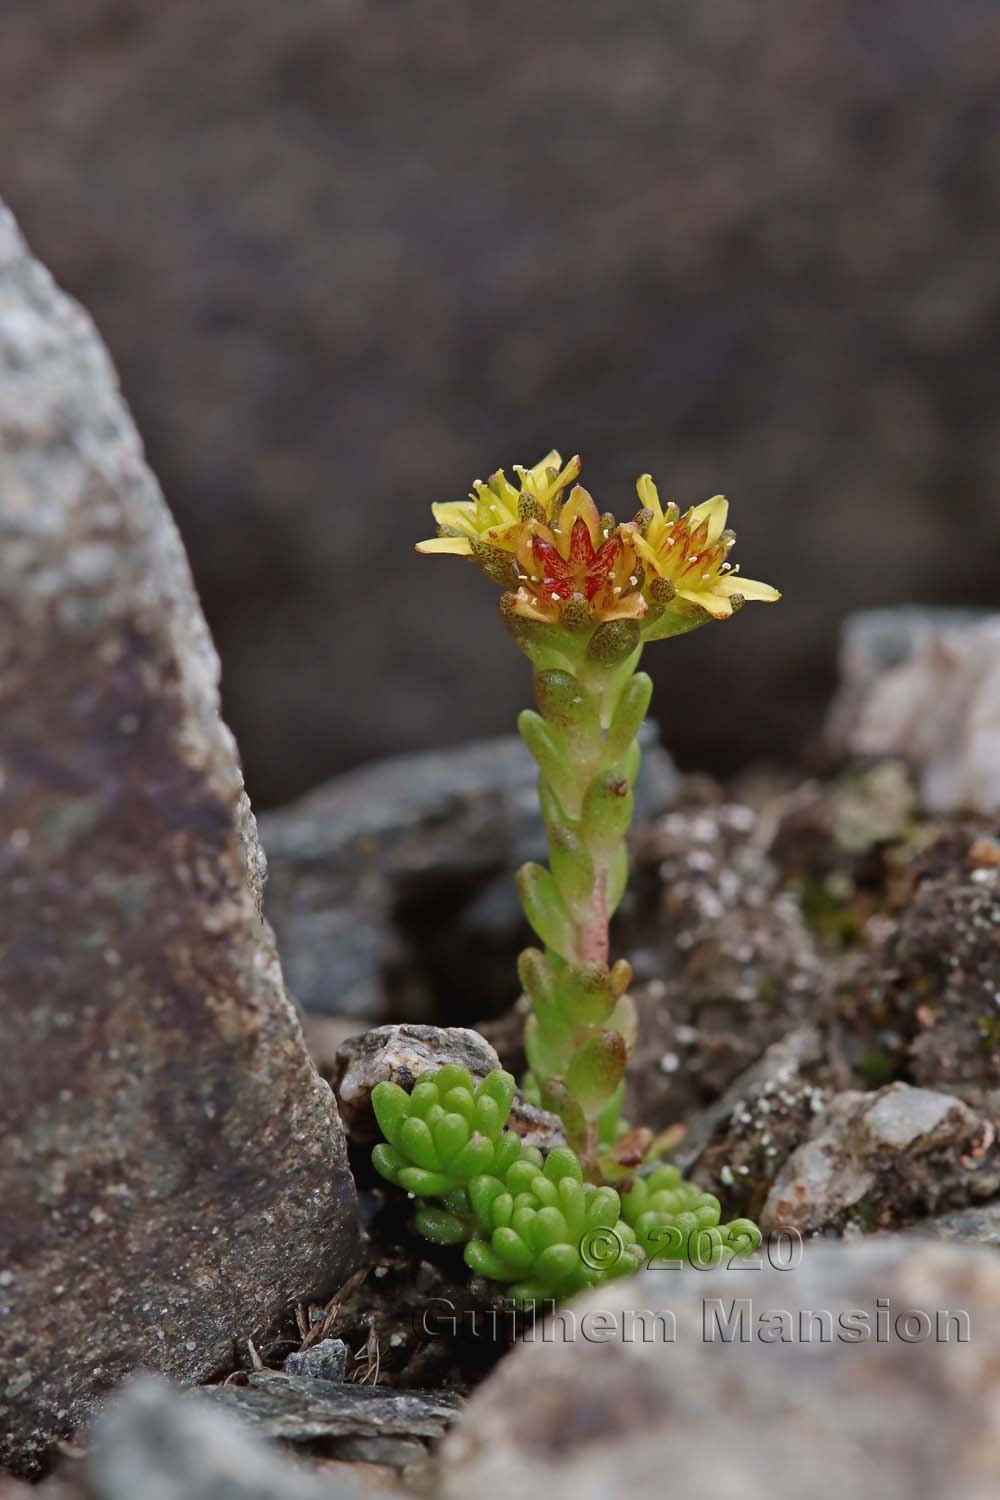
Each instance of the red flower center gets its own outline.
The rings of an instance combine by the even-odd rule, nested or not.
[[[542,572],[542,587],[557,598],[567,599],[578,593],[591,602],[601,589],[612,581],[615,567],[623,548],[619,536],[613,536],[595,550],[587,525],[582,518],[577,518],[572,528],[568,557],[564,558],[554,545],[536,536],[532,544],[534,556]]]

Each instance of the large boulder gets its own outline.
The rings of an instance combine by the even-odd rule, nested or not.
[[[4,1359],[0,1390],[0,1462],[31,1469],[52,1442],[90,1413],[94,1399],[137,1365],[196,1381],[231,1360],[234,1345],[302,1296],[330,1290],[346,1273],[354,1252],[355,1200],[336,1103],[308,1058],[259,903],[263,863],[232,737],[218,715],[218,666],[180,543],[92,324],[30,257],[9,214],[0,207],[0,874],[4,895],[0,925],[0,1307]]]
[[[611,1500],[634,1495],[740,1496],[742,1500],[843,1500],[878,1500],[904,1494],[915,1500],[976,1500],[996,1493],[1000,1477],[1000,1411],[996,1399],[1000,1329],[1000,1263],[986,1250],[899,1238],[808,1248],[798,1265],[795,1240],[788,1235],[747,1267],[700,1272],[693,1267],[659,1270],[597,1289],[530,1333],[530,1341],[509,1356],[475,1394],[443,1448],[445,1500],[496,1500],[514,1494],[544,1493],[548,1500]],[[442,1337],[453,1332],[449,1318],[440,1317]]]

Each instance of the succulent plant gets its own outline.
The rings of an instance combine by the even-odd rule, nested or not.
[[[546,1157],[505,1128],[516,1086],[513,1075],[497,1069],[476,1085],[466,1068],[450,1065],[421,1075],[410,1094],[392,1082],[378,1083],[371,1098],[385,1140],[372,1153],[375,1166],[386,1179],[424,1201],[416,1212],[415,1226],[428,1240],[441,1244],[465,1244],[464,1261],[475,1274],[502,1285],[515,1303],[558,1300],[657,1259],[713,1265],[755,1244],[759,1235],[746,1219],[720,1228],[719,1200],[682,1180],[676,1168],[664,1165],[634,1177],[626,1193],[587,1182],[578,1156],[570,1148],[554,1148]]]
[[[625,891],[628,869],[627,836],[640,757],[638,738],[653,685],[637,668],[644,644],[730,617],[748,600],[775,601],[776,589],[741,577],[729,560],[734,535],[725,529],[728,503],[719,495],[683,514],[662,502],[649,475],[636,482],[640,508],[633,520],[620,525],[576,482],[581,462],[551,453],[534,467],[476,482],[468,499],[433,506],[440,533],[417,550],[469,557],[501,589],[500,617],[532,664],[537,711],[522,712],[518,728],[539,768],[539,800],[547,834],[548,867],[529,862],[517,874],[521,903],[540,944],[521,953],[518,976],[532,1009],[525,1028],[526,1096],[559,1115],[569,1147],[543,1160],[503,1128],[516,1084],[508,1073],[495,1072],[475,1088],[465,1070],[447,1068],[419,1079],[410,1095],[392,1085],[378,1085],[374,1105],[387,1143],[376,1148],[374,1161],[382,1175],[422,1200],[416,1226],[431,1240],[463,1244],[470,1269],[512,1288],[512,1295],[565,1295],[653,1257],[721,1260],[755,1244],[758,1231],[745,1219],[721,1228],[719,1200],[682,1181],[674,1168],[647,1162],[653,1133],[620,1120],[625,1071],[638,1032],[627,961],[609,959],[609,923]],[[606,1239],[605,1265],[589,1265],[587,1234]]]

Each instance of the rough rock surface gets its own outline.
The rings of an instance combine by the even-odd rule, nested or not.
[[[290,1353],[284,1361],[283,1370],[285,1374],[337,1382],[345,1381],[347,1371],[348,1347],[342,1339],[331,1339],[327,1338],[307,1349]]]
[[[766,1050],[760,1060],[739,1077],[721,1097],[685,1121],[683,1134],[670,1159],[724,1202],[728,1218],[743,1215],[758,1219],[775,1177],[792,1151],[801,1144],[829,1103],[829,1089],[815,1079],[823,1073],[826,1039],[818,1027],[805,1026],[792,1030]]]
[[[768,848],[774,831],[774,818],[760,809],[726,797],[710,782],[700,787],[693,777],[671,811],[638,831],[632,888],[619,942],[635,968],[638,982],[634,991],[640,1014],[640,1039],[630,1071],[629,1116],[653,1127],[669,1127],[717,1096],[786,1031],[815,1012],[824,977],[821,961],[794,890],[787,888]]]
[[[88,1500],[274,1500],[352,1500],[359,1492],[356,1486],[311,1474],[266,1444],[241,1421],[202,1397],[182,1397],[163,1381],[144,1376],[126,1386],[97,1426],[94,1444],[86,1465]]]
[[[837,745],[858,756],[900,756],[917,769],[923,805],[932,813],[974,812],[992,814],[1000,811],[1000,616],[967,614],[957,611],[912,609],[861,614],[846,623],[841,648],[841,688],[828,720],[828,736]]]
[[[855,1224],[868,1230],[994,1194],[1000,1187],[1000,1162],[995,1127],[953,1096],[896,1083],[873,1093],[847,1092],[837,1095],[816,1122],[810,1139],[793,1151],[775,1182],[759,1219],[763,1229],[790,1228],[805,1233]]]
[[[1000,1249],[1000,1202],[994,1201],[927,1220],[917,1228],[938,1238],[971,1243]]]
[[[341,1279],[354,1250],[355,1202],[335,1100],[309,1061],[259,906],[261,863],[233,742],[218,713],[218,663],[192,588],[184,554],[92,324],[28,254],[9,215],[1,212],[0,237],[0,873],[4,895],[0,932],[0,1311],[3,1365],[0,1399],[0,1461],[28,1467],[89,1412],[93,1399],[138,1365],[195,1380],[228,1361],[234,1344],[297,1298]]]
[[[369,1142],[381,1138],[371,1105],[371,1093],[377,1084],[386,1080],[409,1090],[421,1073],[451,1063],[468,1068],[476,1080],[501,1066],[495,1049],[477,1032],[472,1029],[406,1025],[380,1027],[344,1042],[338,1050],[334,1084],[344,1121],[353,1139]],[[507,1125],[521,1136],[526,1144],[546,1151],[565,1144],[565,1135],[559,1118],[515,1095]]]
[[[530,939],[511,877],[521,862],[545,858],[545,838],[537,801],[537,766],[517,736],[427,754],[393,758],[334,780],[292,806],[261,818],[261,833],[270,867],[265,907],[277,937],[290,990],[308,1012],[348,1015],[375,1021],[392,1019],[472,1021],[494,1013],[512,1000],[512,955]],[[658,744],[655,726],[647,723],[642,736],[645,752],[635,792],[639,817],[659,810],[677,787],[677,777],[670,758]],[[473,961],[477,976],[474,994],[465,989],[464,976]]]
[[[248,1386],[217,1386],[194,1398],[231,1410],[266,1437],[300,1444],[358,1442],[377,1440],[412,1443],[430,1441],[441,1437],[454,1420],[460,1401],[454,1393],[387,1390],[376,1385],[335,1383],[308,1377],[262,1372],[250,1375]],[[411,1453],[402,1452],[402,1463],[410,1461]],[[394,1461],[381,1454],[372,1461]]]
[[[543,1493],[550,1500],[615,1500],[616,1496],[662,1494],[740,1496],[742,1500],[844,1500],[879,1500],[903,1493],[915,1500],[980,1500],[1000,1486],[1000,1414],[995,1397],[1000,1361],[1000,1261],[981,1250],[902,1238],[853,1245],[807,1246],[800,1267],[786,1272],[768,1265],[742,1277],[731,1271],[654,1273],[601,1288],[572,1305],[573,1322],[556,1317],[549,1333],[516,1350],[476,1393],[442,1450],[446,1500],[498,1500],[511,1495]],[[661,1325],[624,1316],[644,1310],[668,1314]],[[676,1341],[662,1341],[674,1314]]]
[[[860,1047],[896,1073],[927,1087],[954,1093],[994,1117],[1000,1108],[1000,842],[994,821],[985,826],[952,826],[898,869],[893,909],[878,923],[877,935],[860,963],[844,976],[837,1002],[842,1025]]]

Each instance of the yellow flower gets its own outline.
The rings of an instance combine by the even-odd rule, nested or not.
[[[652,603],[664,605],[675,599],[700,607],[715,619],[727,619],[746,601],[774,602],[782,596],[772,586],[740,576],[739,567],[729,563],[728,554],[736,538],[725,528],[729,503],[720,494],[680,515],[677,505],[662,507],[656,486],[649,475],[642,475],[637,482],[637,492],[643,507],[634,524],[634,545],[645,570],[645,593]]]
[[[581,459],[575,455],[564,467],[559,453],[554,450],[530,469],[514,465],[518,483],[515,487],[500,468],[487,482],[476,480],[468,499],[455,502],[440,502],[432,505],[432,513],[439,529],[438,537],[417,544],[417,550],[423,553],[441,553],[472,556],[477,546],[514,553],[523,525],[529,521],[549,522],[558,496],[580,473]]]
[[[512,602],[512,611],[529,619],[555,623],[569,610],[577,619],[597,621],[642,617],[648,610],[640,590],[635,548],[631,536],[608,517],[601,517],[590,494],[577,484],[549,526],[534,520],[524,527],[517,548],[517,563],[521,582]]]

